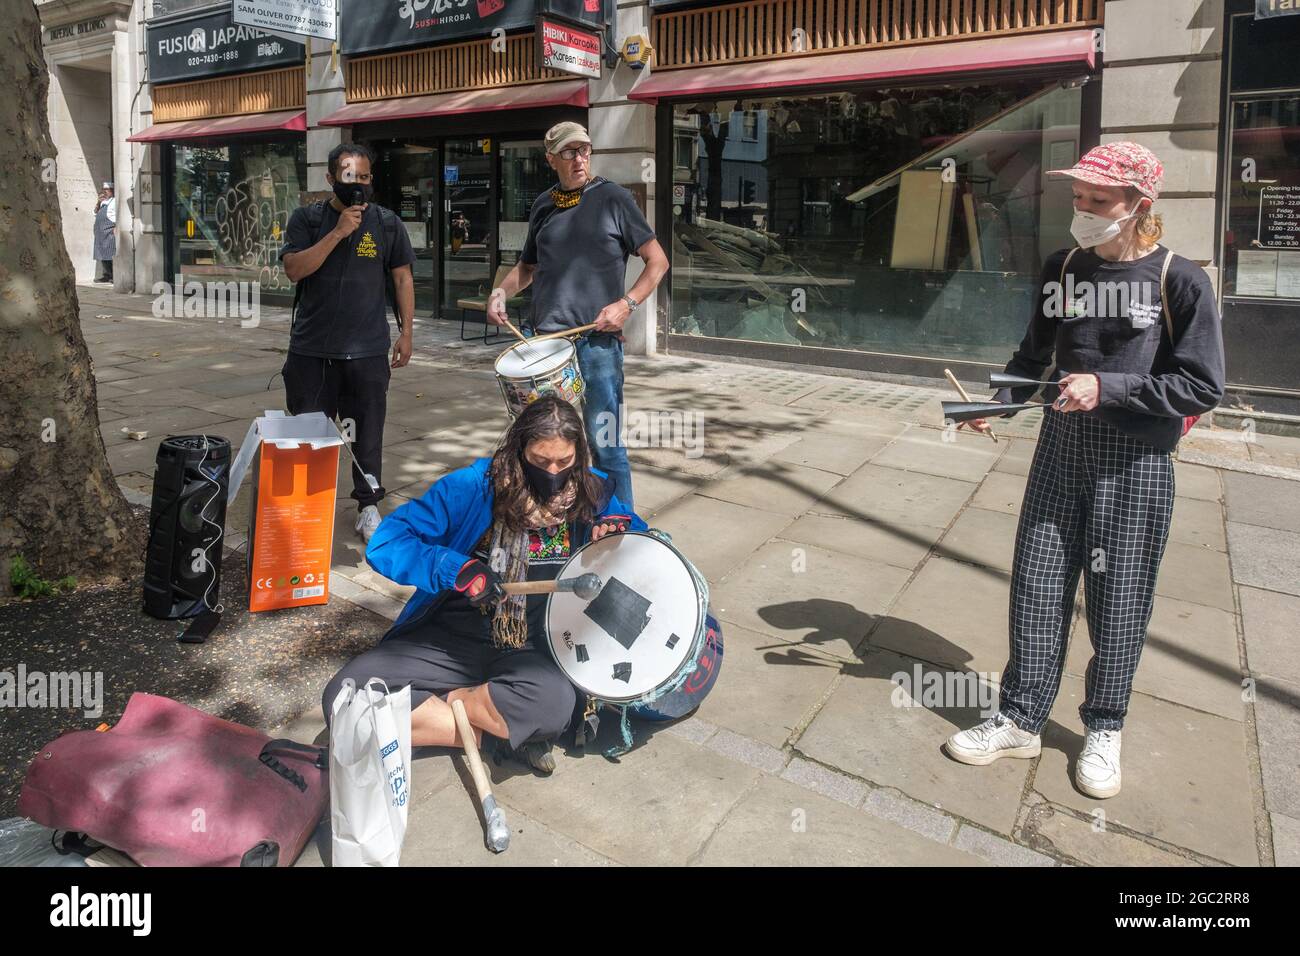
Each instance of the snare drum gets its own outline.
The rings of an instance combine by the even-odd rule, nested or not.
[[[584,386],[575,346],[564,338],[547,340],[536,343],[519,342],[502,353],[495,362],[495,370],[500,388],[510,416],[516,417],[530,404],[545,396],[555,395],[581,409]]]
[[[559,667],[576,687],[598,701],[623,705],[650,704],[680,689],[693,675],[706,644],[708,585],[695,568],[669,543],[653,532],[612,533],[577,550],[561,570],[559,578],[572,578],[588,572],[599,575],[603,586],[595,600],[587,601],[570,592],[556,592],[547,599],[546,618],[548,645]]]

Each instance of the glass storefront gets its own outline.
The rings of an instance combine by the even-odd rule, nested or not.
[[[478,298],[488,291],[496,274],[517,262],[527,234],[528,217],[535,199],[556,181],[539,139],[500,140],[494,136],[439,139],[420,137],[398,140],[366,141],[376,151],[375,184],[377,201],[398,212],[409,233],[416,256],[414,271],[417,314],[460,320],[459,299]]]
[[[1226,130],[1221,201],[1220,289],[1228,383],[1256,391],[1248,400],[1256,410],[1300,414],[1300,373],[1293,358],[1297,324],[1300,320],[1300,66],[1294,52],[1300,49],[1300,16],[1255,20],[1252,5],[1236,0],[1228,12],[1228,60],[1224,85]]]
[[[243,143],[223,146],[171,145],[171,212],[169,278],[179,273],[185,280],[259,282],[261,301],[274,305],[292,302],[293,286],[284,273],[279,256],[290,214],[302,203],[306,190],[306,146],[302,138],[292,141]]]
[[[1081,88],[1027,81],[1015,84],[893,89],[677,104],[673,107],[672,332],[798,346],[814,346],[1001,364],[1023,334],[1043,261],[1053,250],[1072,245],[1070,185],[1045,179],[1045,170],[1072,165],[1079,153]]]

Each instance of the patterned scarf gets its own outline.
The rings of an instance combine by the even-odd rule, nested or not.
[[[583,195],[587,189],[605,180],[600,177],[592,177],[581,187],[574,190],[563,190],[558,185],[552,188],[550,194],[557,209],[568,209],[578,205]]]
[[[525,530],[516,533],[507,529],[501,521],[495,521],[487,534],[489,562],[506,583],[519,583],[527,580],[529,557],[529,529],[551,529],[565,522],[569,511],[576,499],[576,486],[571,480],[562,492],[558,493],[543,509],[529,494],[528,499],[529,509],[524,519]],[[499,648],[522,648],[528,637],[526,614],[527,595],[515,594],[506,596],[497,607],[492,622],[493,646]]]

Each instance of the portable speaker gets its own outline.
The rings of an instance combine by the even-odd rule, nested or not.
[[[220,581],[221,547],[226,511],[231,450],[229,441],[222,436],[172,436],[161,442],[157,455],[144,577],[144,611],[155,617],[169,619],[192,617],[217,606]]]

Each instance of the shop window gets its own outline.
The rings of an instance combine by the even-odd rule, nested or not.
[[[1223,291],[1228,296],[1300,300],[1300,92],[1291,94],[1237,99],[1232,103],[1229,160],[1229,187],[1226,191]]]
[[[677,104],[676,128],[694,124],[696,158],[684,183],[686,202],[674,204],[671,332],[675,333],[1002,363],[1023,337],[1046,255],[1070,244],[1071,197],[1068,183],[1046,180],[1045,169],[1070,166],[1078,156],[1081,88],[1023,82],[1014,84],[915,89],[899,88],[751,101],[762,140],[748,144],[732,139],[713,102]]]
[[[306,142],[252,143],[219,147],[173,146],[173,203],[172,267],[187,280],[258,282],[262,302],[282,303],[292,299],[292,284],[284,274],[280,257],[290,214],[301,205],[306,183]]]

